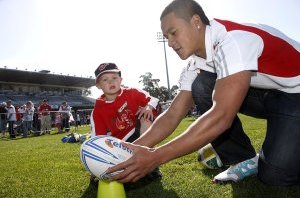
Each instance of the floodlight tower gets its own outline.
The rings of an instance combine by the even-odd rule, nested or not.
[[[163,43],[164,51],[165,61],[166,73],[167,79],[168,95],[168,100],[171,100],[171,93],[169,79],[168,66],[167,61],[166,48],[165,44],[167,41],[167,39],[163,36],[162,32],[157,32],[157,38],[158,42],[162,42]]]

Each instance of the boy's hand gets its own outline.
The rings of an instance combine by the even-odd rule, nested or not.
[[[140,107],[136,114],[137,116],[138,114],[138,119],[141,119],[143,117],[145,119],[149,119],[147,120],[153,121],[154,118],[153,113],[153,107],[149,105],[144,106],[146,107]]]

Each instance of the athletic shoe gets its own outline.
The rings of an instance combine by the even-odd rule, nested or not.
[[[202,148],[198,150],[198,161],[203,165],[208,168],[211,169],[216,169],[222,167],[223,165],[220,158],[216,152],[215,150],[210,143],[208,144]]]
[[[258,171],[258,158],[259,156],[258,155],[252,158],[231,166],[226,170],[220,173],[216,176],[214,177],[213,182],[217,183],[222,182],[232,181],[237,182],[242,180],[247,177],[256,175]]]

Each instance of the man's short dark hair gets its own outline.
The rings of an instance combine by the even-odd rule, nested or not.
[[[206,25],[210,25],[209,20],[205,14],[202,8],[196,1],[192,0],[173,0],[163,11],[161,15],[160,20],[167,15],[172,12],[174,12],[176,16],[181,18],[187,21],[191,21],[190,20],[195,14],[200,16],[202,22]]]

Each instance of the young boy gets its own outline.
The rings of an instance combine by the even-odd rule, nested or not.
[[[143,131],[138,130],[141,128],[147,128],[153,120],[155,116],[155,109],[159,102],[157,98],[152,97],[144,91],[133,88],[122,88],[121,85],[122,80],[121,76],[121,72],[114,63],[103,63],[95,70],[96,80],[96,86],[103,91],[103,94],[97,99],[91,116],[92,136],[99,135],[110,135],[129,142],[135,140]],[[137,126],[139,120],[141,127]]]
[[[95,71],[96,81],[96,86],[103,91],[103,94],[96,100],[94,108],[91,114],[91,119],[92,137],[99,135],[110,135],[128,142],[131,142],[135,140],[150,126],[156,115],[156,108],[158,105],[159,99],[150,96],[147,92],[133,88],[125,88],[121,87],[122,78],[121,77],[121,72],[115,63],[104,63],[99,65]],[[157,168],[155,171],[149,174],[148,178],[153,179],[160,178],[161,174]]]

